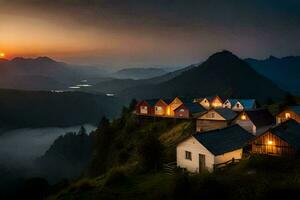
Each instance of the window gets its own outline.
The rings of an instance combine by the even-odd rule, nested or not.
[[[285,118],[288,119],[292,116],[291,115],[290,113],[285,113]]]
[[[180,112],[184,112],[184,109],[180,109]]]
[[[191,152],[187,151],[185,151],[185,159],[188,160],[192,160],[192,156]]]
[[[240,104],[238,102],[236,106],[238,109],[240,106]]]
[[[241,120],[246,120],[246,115],[244,114],[242,115],[241,116]]]
[[[211,113],[211,118],[215,118],[215,113]]]
[[[163,108],[159,106],[155,106],[156,111],[161,111],[162,109]]]

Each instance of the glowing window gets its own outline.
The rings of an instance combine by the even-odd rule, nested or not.
[[[180,109],[180,112],[184,112],[184,109]]]
[[[290,113],[285,113],[285,118],[288,119],[292,116],[291,115]]]
[[[268,139],[268,143],[267,141],[268,145],[272,145],[273,143],[273,141],[269,140]]]
[[[246,115],[244,114],[242,115],[241,116],[241,120],[246,120]]]
[[[161,111],[162,109],[162,107],[158,106],[155,107],[156,111]]]

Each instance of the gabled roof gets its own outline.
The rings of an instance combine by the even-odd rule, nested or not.
[[[263,126],[271,125],[275,123],[275,119],[270,113],[267,109],[258,109],[254,110],[248,110],[244,111],[249,118],[256,127],[265,127]]]
[[[281,139],[285,141],[290,145],[297,149],[300,149],[300,124],[297,122],[291,119],[289,120],[284,122],[273,128],[269,129],[270,130],[268,131],[277,136]]]
[[[254,108],[256,104],[256,100],[254,99],[239,99],[238,101],[242,104],[245,110],[252,109]]]
[[[188,103],[183,103],[182,105],[175,109],[175,111],[181,109],[182,107],[186,107],[189,111],[192,114],[201,113],[206,111],[208,111],[204,108],[198,103],[186,102]]]
[[[250,133],[249,133],[238,125],[234,125],[229,127],[221,129],[205,132],[197,133],[192,136],[197,140],[204,146],[212,153],[216,156],[239,149],[245,146],[254,136]]]
[[[288,106],[290,109],[299,115],[300,115],[300,105],[296,105],[292,106]]]
[[[226,108],[215,108],[214,110],[219,114],[226,120],[233,120],[237,115],[238,114],[230,109]]]

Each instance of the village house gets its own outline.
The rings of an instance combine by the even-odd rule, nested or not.
[[[205,110],[200,104],[191,102],[187,102],[189,103],[184,103],[179,106],[179,107],[174,110],[174,116],[177,118],[190,118],[196,116],[194,115],[203,114],[201,113],[206,112],[206,108]]]
[[[196,127],[196,131],[198,132],[202,132],[217,129],[224,128],[230,125],[237,115],[235,112],[227,108],[215,108],[217,109],[213,109],[209,110],[201,115],[197,117]]]
[[[227,162],[233,159],[241,159],[243,152],[243,147],[254,137],[238,125],[236,125],[221,129],[215,130],[203,133],[197,133],[189,137],[177,145],[176,151],[177,155],[177,167],[183,168],[192,173],[204,171],[206,170],[212,172],[217,165]]]
[[[136,106],[136,108],[135,113],[139,115],[153,115],[154,113],[154,107],[157,102],[160,99],[154,99],[150,100],[143,100],[139,102]]]
[[[223,106],[224,108],[228,108],[233,110],[236,111],[251,110],[256,109],[256,100],[254,99],[228,99],[224,102]]]
[[[276,123],[278,124],[283,122],[289,119],[293,119],[299,123],[300,123],[300,105],[297,105],[293,106],[289,106],[287,107],[282,111],[278,114],[276,116]]]
[[[223,106],[223,102],[221,98],[217,95],[215,96],[208,97],[197,99],[194,100],[199,103],[204,107],[204,108],[208,110],[208,109],[215,108],[219,108]]]
[[[254,110],[248,110],[241,112],[238,116],[233,122],[234,124],[238,124],[239,125],[246,130],[251,133],[255,135],[258,135],[262,133],[268,129],[269,128],[275,125],[275,120],[273,116],[271,115],[267,109],[258,109]]]
[[[160,99],[155,103],[154,110],[154,115],[157,116],[163,116],[167,115],[168,108],[169,104],[169,101],[167,100]]]
[[[288,119],[290,120],[283,122],[275,127],[270,129],[250,142],[252,148],[252,153],[259,154],[264,154],[280,156],[290,156],[299,155],[300,145],[300,124],[292,119]]]
[[[169,111],[168,109],[168,115],[173,116],[175,116],[175,112],[174,112],[177,108],[183,104],[183,102],[180,98],[179,100],[179,97],[175,97],[174,100],[169,103],[169,109],[168,107]]]

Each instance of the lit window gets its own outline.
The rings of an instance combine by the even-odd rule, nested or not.
[[[268,145],[272,145],[273,143],[273,141],[269,140],[268,141]]]
[[[246,115],[244,114],[242,115],[241,116],[241,120],[246,120]]]
[[[155,107],[156,111],[161,111],[162,109],[162,107],[158,106]]]
[[[180,109],[180,112],[184,112],[184,109]]]
[[[191,152],[187,151],[185,151],[185,156],[186,160],[192,160],[192,156]]]
[[[288,119],[292,116],[291,115],[290,113],[285,113],[285,118]]]

